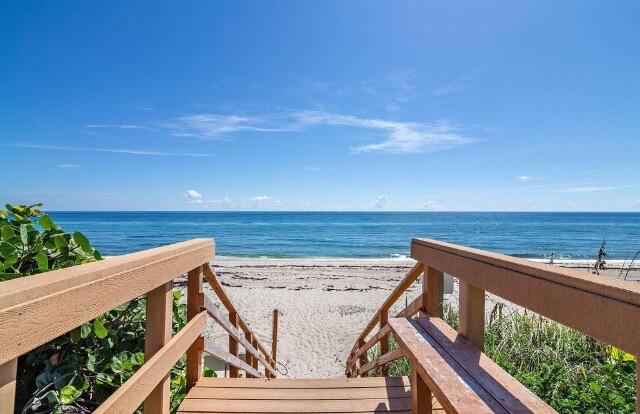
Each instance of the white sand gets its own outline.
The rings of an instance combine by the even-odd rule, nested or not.
[[[344,377],[345,362],[357,337],[389,294],[414,264],[412,260],[393,261],[387,260],[335,260],[216,260],[214,268],[226,291],[242,317],[267,349],[271,347],[272,312],[275,307],[281,312],[279,325],[278,360],[285,365],[279,369],[284,377]],[[208,340],[226,348],[229,336],[217,325],[211,323],[205,335]],[[397,313],[415,298],[422,289],[418,280],[392,310],[392,314]],[[212,290],[205,283],[205,294],[215,302],[220,303]],[[487,311],[491,309],[499,298],[490,297],[487,303]],[[455,303],[456,292],[445,299]]]

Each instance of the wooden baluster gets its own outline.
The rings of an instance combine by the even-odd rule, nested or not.
[[[9,361],[4,364],[0,365],[0,407],[5,407],[6,413],[13,413],[14,411],[17,368],[17,358],[16,358]]]
[[[202,266],[200,266],[188,272],[187,289],[187,319],[190,320],[200,313],[204,303],[202,280],[203,271]],[[201,334],[198,339],[190,346],[187,352],[186,375],[187,387],[187,391],[195,385],[201,375],[202,369],[202,354],[204,346],[204,338]]]
[[[389,335],[386,335],[381,338],[380,343],[380,356],[382,356],[389,352]],[[380,329],[384,328],[387,324],[388,320],[388,310],[384,308],[380,314],[379,327]],[[383,364],[380,369],[381,369],[381,376],[386,377],[388,374],[388,364]]]
[[[423,306],[428,314],[433,317],[437,317],[441,318],[443,314],[443,273],[440,271],[430,267],[426,267],[423,277]]]
[[[171,280],[147,293],[146,303],[145,348],[145,361],[149,360],[158,351],[171,339],[172,335],[173,284]],[[169,413],[170,405],[170,375],[169,372],[159,384],[158,384],[144,401],[144,414],[150,414],[162,413],[165,414]]]
[[[255,340],[252,334],[252,339],[251,343],[254,349],[258,350],[258,342],[256,338]],[[252,359],[252,367],[256,369],[258,369],[258,358],[254,357]],[[265,371],[266,373],[266,369],[265,367]],[[259,352],[261,351],[256,351]]]
[[[248,365],[253,366],[253,357],[249,350],[245,349],[245,361]],[[250,343],[252,343],[252,334],[248,332],[246,333],[245,334],[245,339]],[[246,373],[246,377],[249,378],[253,378],[254,376],[248,373]]]
[[[237,356],[238,350],[238,341],[231,335],[229,335],[229,353],[233,355],[233,356]],[[232,325],[237,328],[238,326],[238,314],[233,311],[229,311],[229,319]],[[229,371],[230,378],[238,378],[238,368],[230,364]]]
[[[359,358],[359,362],[358,367],[361,367],[367,363],[367,354],[365,351]],[[366,342],[365,339],[358,339],[358,349],[362,348]],[[358,369],[356,369],[356,378],[358,375]]]
[[[278,324],[279,313],[278,309],[273,309],[272,332],[272,338],[271,355],[271,359],[272,367],[276,370],[277,350]],[[270,376],[271,374],[267,375]]]
[[[636,377],[637,375],[636,382],[636,390],[637,394],[636,405],[636,414],[640,414],[640,356],[636,354]]]
[[[412,414],[432,414],[432,394],[428,387],[415,368],[412,370],[412,379],[411,383],[412,393]],[[415,367],[416,362],[412,360],[412,365]]]
[[[485,291],[460,280],[459,285],[459,333],[465,337],[479,349],[482,351],[484,350],[484,332],[485,310]]]

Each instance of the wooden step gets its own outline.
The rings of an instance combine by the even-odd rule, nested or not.
[[[411,413],[411,390],[408,377],[368,377],[362,378],[303,379],[283,379],[245,378],[233,379],[201,378],[190,391],[178,410],[179,413],[360,413]]]

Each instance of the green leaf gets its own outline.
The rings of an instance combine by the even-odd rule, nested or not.
[[[107,337],[108,333],[108,332],[102,323],[99,319],[95,319],[93,325],[94,332],[97,337],[102,339],[103,338]]]
[[[79,397],[83,393],[72,385],[67,385],[61,389],[59,394],[60,402],[65,405],[67,405],[71,403]]]
[[[11,227],[10,225],[3,225],[1,231],[1,235],[3,240],[7,241],[12,238],[15,237],[15,233]]]
[[[209,368],[205,368],[203,371],[203,377],[214,377],[216,376],[215,372],[211,369]]]
[[[13,244],[3,241],[1,242],[0,243],[0,256],[5,257],[12,255],[17,251],[16,247]]]
[[[86,237],[80,232],[77,231],[73,233],[73,239],[76,244],[81,247],[83,251],[87,253],[91,253],[92,251],[90,243]]]
[[[39,224],[41,225],[43,229],[48,230],[54,229],[55,225],[51,218],[47,215],[46,214],[42,216],[41,216],[39,220]]]
[[[26,245],[28,244],[28,229],[26,224],[21,224],[20,227],[20,237],[23,244]]]
[[[91,332],[91,326],[88,324],[84,324],[80,326],[80,334],[81,338],[87,338]]]
[[[54,237],[54,243],[57,249],[62,249],[68,246],[68,242],[67,241],[63,236],[59,235],[58,235]]]
[[[81,335],[80,328],[77,328],[70,331],[70,339],[71,343],[76,344],[80,341],[81,337]]]
[[[47,256],[41,252],[39,252],[36,257],[36,260],[38,264],[38,266],[40,270],[47,270],[49,269]]]

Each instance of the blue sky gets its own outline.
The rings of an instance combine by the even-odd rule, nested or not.
[[[629,1],[434,2],[416,1],[95,2],[10,2],[0,3],[0,175],[0,201],[18,203],[42,202],[51,210],[347,210],[636,211],[640,210],[640,24],[640,3]]]

